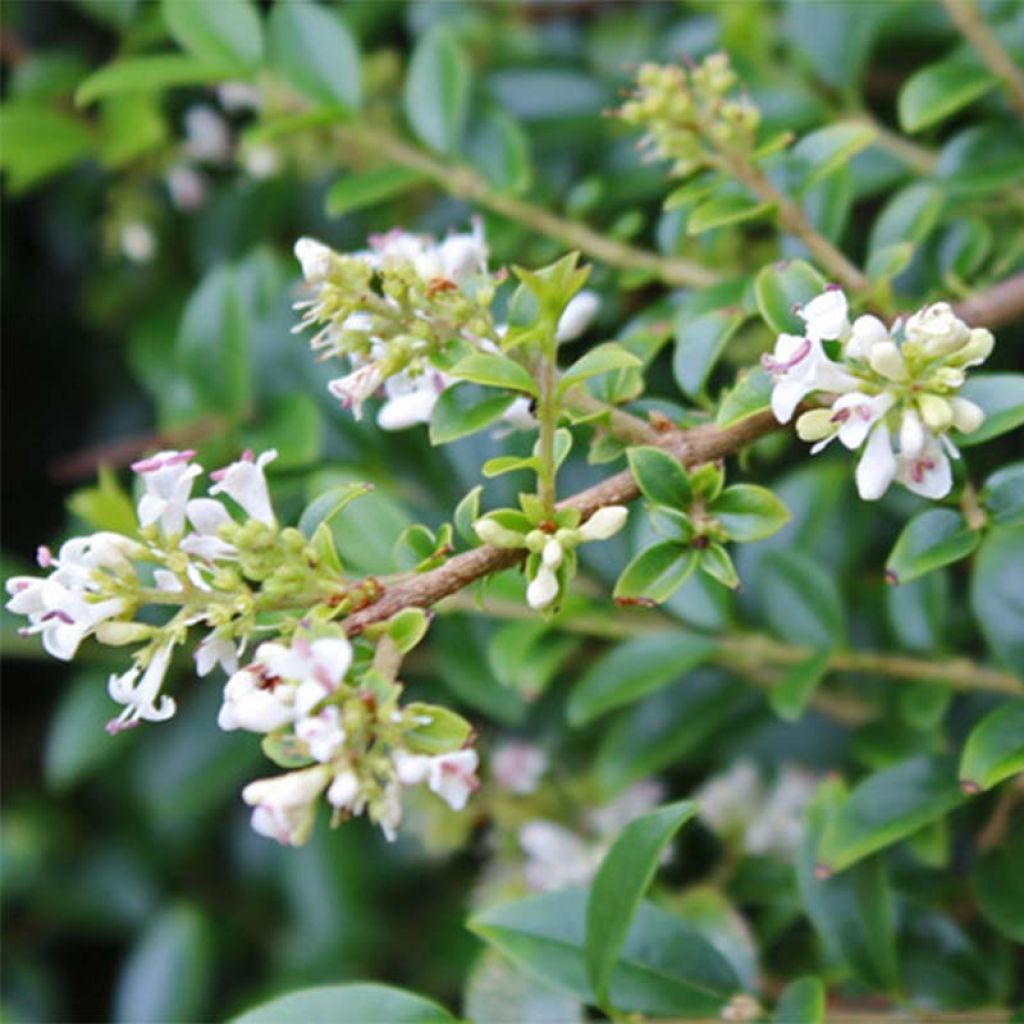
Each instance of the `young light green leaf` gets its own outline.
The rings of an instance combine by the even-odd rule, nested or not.
[[[292,992],[257,1006],[234,1018],[230,1024],[366,1024],[371,1021],[383,1024],[455,1024],[456,1018],[441,1006],[419,995],[394,987],[369,983],[351,983],[339,985],[313,987]]]
[[[960,783],[965,792],[973,793],[989,789],[1009,777],[1024,771],[1024,699],[1010,701],[991,712],[971,731],[964,748],[959,767]]]
[[[886,563],[886,581],[892,584],[906,583],[934,570],[965,558],[975,550],[981,539],[979,531],[967,528],[965,521],[960,513],[950,509],[935,508],[924,511],[910,520],[901,532]]]
[[[907,760],[873,774],[859,784],[831,818],[825,830],[818,852],[819,863],[828,871],[842,871],[870,854],[899,842],[931,822],[949,813],[967,799],[958,782],[954,761],[947,757],[922,755]]]
[[[792,155],[803,172],[800,189],[810,189],[846,166],[855,155],[874,141],[878,133],[869,123],[851,121],[832,124],[804,136],[793,148]]]
[[[713,639],[678,630],[661,634],[628,640],[612,649],[592,664],[575,685],[567,705],[567,718],[574,727],[585,725],[610,710],[630,703],[669,684],[710,659],[718,646]]]
[[[736,310],[715,310],[695,317],[684,308],[679,310],[674,320],[675,329],[675,348],[673,360],[673,370],[676,381],[683,392],[691,398],[702,392],[710,374],[729,341],[747,317],[744,313]]]
[[[959,394],[979,405],[986,412],[985,420],[979,428],[969,434],[954,433],[953,438],[958,447],[972,447],[985,442],[1024,425],[1024,373],[972,373]]]
[[[811,557],[795,550],[771,551],[762,562],[761,588],[764,612],[773,629],[787,642],[811,647],[817,650],[832,650],[845,641],[845,619],[841,598],[833,578]]]
[[[605,857],[592,885],[587,905],[585,953],[588,977],[602,1006],[606,1003],[608,983],[638,906],[653,878],[665,847],[680,828],[697,814],[697,805],[692,800],[666,805],[635,819],[624,828]]]
[[[908,132],[920,131],[951,115],[987,92],[998,83],[997,77],[974,59],[956,56],[931,64],[913,74],[902,86],[898,100],[898,114],[901,127]]]
[[[352,212],[401,195],[428,180],[422,172],[397,165],[390,165],[367,172],[346,173],[331,186],[325,197],[325,208],[328,216],[333,217]]]
[[[890,281],[897,276],[910,265],[916,248],[913,242],[895,242],[879,248],[871,252],[865,265],[865,270],[869,279],[875,284]]]
[[[793,310],[804,305],[824,290],[826,282],[814,268],[802,260],[795,260],[766,267],[759,272],[755,280],[755,295],[758,309],[763,319],[774,332],[803,334],[803,323]]]
[[[770,692],[770,702],[773,709],[780,717],[788,721],[796,721],[801,717],[812,695],[827,674],[831,656],[829,651],[821,651],[813,654],[808,658],[791,666],[781,680],[773,686]]]
[[[491,185],[498,189],[516,194],[523,193],[528,189],[533,178],[533,172],[529,138],[518,122],[502,109],[495,108],[484,115],[473,131],[468,146],[469,158]]]
[[[136,534],[139,528],[135,505],[120,484],[116,474],[107,466],[100,466],[96,486],[77,490],[68,498],[67,505],[69,510],[97,530],[107,530],[131,536]]]
[[[628,449],[627,454],[630,469],[641,491],[651,502],[673,508],[684,508],[689,506],[693,497],[686,471],[678,461],[666,452],[653,446],[636,446]]]
[[[430,442],[435,445],[443,444],[474,433],[485,428],[500,418],[517,397],[513,394],[496,394],[470,382],[460,382],[444,390],[435,405],[430,425]]]
[[[637,554],[628,564],[619,577],[612,596],[620,603],[662,603],[672,596],[696,568],[697,552],[672,541],[664,541],[655,544]]]
[[[563,372],[558,387],[558,394],[563,395],[571,388],[592,377],[620,369],[641,368],[643,364],[639,358],[617,343],[609,342],[593,347]]]
[[[471,732],[470,723],[460,715],[442,706],[417,702],[404,705],[404,710],[410,719],[418,723],[414,728],[406,729],[403,735],[406,743],[413,752],[431,755],[449,752],[463,747]]]
[[[713,542],[698,553],[700,570],[722,585],[732,590],[738,589],[740,580],[731,557],[725,548],[720,544]]]
[[[802,977],[788,984],[781,994],[772,1017],[772,1024],[826,1024],[825,1012],[826,1008],[826,990],[821,980],[814,977]]]
[[[724,427],[740,421],[769,408],[773,383],[772,377],[759,365],[742,372],[735,387],[728,392],[720,404],[716,418],[717,425]]]
[[[16,192],[24,190],[67,168],[96,150],[96,140],[88,125],[74,118],[34,103],[5,103],[0,109],[0,134],[3,138],[3,145],[0,149],[0,166],[7,174],[9,188]]]
[[[328,8],[306,0],[290,0],[286,3],[275,4],[271,10],[269,25],[269,43],[271,63],[284,79],[304,96],[318,104],[341,104],[349,111],[359,110],[361,95],[360,53],[346,25]],[[330,212],[331,198],[329,194],[327,203]]]
[[[725,527],[729,540],[740,542],[751,542],[771,536],[784,526],[790,519],[789,511],[779,498],[771,491],[761,486],[746,484],[736,484],[725,489],[710,505],[711,514]]]
[[[173,38],[186,50],[205,60],[235,65],[244,69],[254,68],[261,62],[263,49],[262,28],[258,12],[251,0],[217,0],[213,3],[190,2],[181,0],[161,0],[161,11],[166,25]]]
[[[401,654],[406,654],[418,645],[426,634],[430,624],[430,618],[422,608],[408,607],[399,612],[388,620],[386,628],[387,633]]]
[[[438,23],[420,41],[413,52],[406,77],[404,96],[405,112],[411,126],[422,141],[438,151],[451,152],[458,148],[466,122],[471,88],[471,74],[468,62],[459,44],[444,23]]]
[[[690,215],[687,222],[687,234],[692,236],[701,234],[713,229],[740,223],[767,215],[774,209],[773,204],[759,201],[747,195],[731,194],[721,194],[704,200]]]
[[[219,61],[212,61],[181,53],[168,53],[118,59],[100,68],[80,83],[75,95],[75,103],[82,107],[99,99],[118,94],[144,92],[157,93],[180,86],[209,84],[230,79],[238,74],[237,66]]]
[[[373,488],[369,483],[342,483],[326,490],[307,506],[300,517],[298,524],[299,531],[308,538],[312,538],[317,529],[323,524],[329,524],[334,517],[352,501],[370,492]]]
[[[488,387],[504,388],[524,393],[534,397],[539,397],[538,387],[529,373],[521,364],[507,357],[480,353],[473,353],[459,360],[449,372],[453,376]]]

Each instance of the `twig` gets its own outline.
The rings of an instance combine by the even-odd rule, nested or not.
[[[1013,323],[1024,317],[1024,271],[994,285],[989,289],[965,299],[954,307],[957,316],[972,325],[993,328]]]
[[[984,63],[1001,82],[1012,106],[1020,115],[1024,116],[1024,73],[1004,49],[996,35],[985,22],[974,0],[942,0],[950,17],[973,47]]]

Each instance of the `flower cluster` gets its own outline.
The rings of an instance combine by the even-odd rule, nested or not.
[[[252,828],[284,845],[301,845],[310,835],[319,799],[323,795],[333,810],[334,823],[365,813],[394,841],[402,818],[402,788],[424,783],[455,810],[462,810],[476,786],[477,753],[466,745],[470,726],[451,713],[420,704],[399,707],[400,686],[366,673],[359,682],[345,680],[353,665],[353,647],[340,630],[316,636],[301,628],[288,645],[266,642],[257,648],[252,662],[235,672],[226,684],[218,724],[225,730],[241,729],[265,735],[264,750],[281,766],[295,769],[283,775],[250,783],[243,791],[243,800],[253,808]]]
[[[921,496],[937,500],[949,493],[953,482],[949,458],[960,455],[947,433],[952,428],[967,434],[980,428],[985,415],[978,405],[956,394],[965,383],[967,369],[985,362],[994,345],[990,331],[966,326],[945,302],[931,305],[889,328],[875,316],[863,315],[850,323],[847,298],[833,285],[798,311],[805,324],[804,336],[780,334],[773,354],[762,357],[764,366],[773,375],[772,408],[779,422],[789,422],[801,401],[814,392],[829,393],[829,407],[805,411],[795,423],[800,438],[813,443],[812,454],[821,451],[836,438],[850,450],[864,449],[855,474],[859,493],[864,500],[879,500],[894,480]],[[831,359],[824,348],[826,342],[835,342],[837,359]]]
[[[463,351],[497,352],[508,327],[493,322],[489,308],[496,286],[505,276],[488,272],[488,250],[479,219],[469,233],[451,234],[442,241],[396,229],[370,239],[370,248],[344,256],[311,237],[297,240],[294,251],[313,296],[295,304],[303,316],[296,330],[318,326],[310,346],[324,358],[347,356],[352,371],[329,382],[330,393],[359,418],[366,400],[381,392],[385,399],[377,414],[377,425],[386,430],[400,430],[429,421],[440,395],[455,381],[445,372]],[[568,303],[559,321],[555,338],[559,343],[574,340],[584,332],[598,309],[597,295],[584,290]],[[528,398],[515,401],[502,418],[515,429],[535,426]]]
[[[474,522],[475,533],[486,543],[509,549],[522,549],[528,552],[526,571],[529,582],[526,594],[527,602],[534,610],[542,610],[552,606],[575,571],[576,549],[581,543],[610,539],[624,526],[629,512],[624,506],[607,506],[598,510],[585,522],[580,524],[579,511],[567,508],[556,513],[554,521],[536,521],[536,510],[527,506],[523,512],[512,509],[497,510]]]

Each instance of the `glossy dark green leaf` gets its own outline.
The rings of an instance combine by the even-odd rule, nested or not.
[[[962,515],[950,509],[933,508],[919,514],[909,521],[900,534],[886,563],[886,580],[892,584],[905,583],[941,567],[963,559],[973,552],[980,542],[980,533],[967,527]]]
[[[439,23],[420,40],[412,54],[405,83],[404,104],[407,118],[417,136],[425,143],[438,151],[449,152],[457,149],[465,127],[471,88],[471,71],[467,60],[458,42],[445,24]]]
[[[676,343],[673,360],[673,371],[677,383],[684,393],[692,397],[701,393],[714,367],[729,341],[746,318],[740,311],[715,310],[695,317],[682,307],[674,319]]]
[[[970,877],[971,889],[980,910],[988,922],[1016,943],[1024,943],[1024,827],[1018,822],[1015,826],[1011,825],[1011,833],[997,845],[985,851],[976,863]]]
[[[777,532],[787,523],[790,517],[788,510],[778,497],[767,488],[750,484],[736,484],[726,488],[710,505],[710,512],[725,528],[729,540],[744,543],[763,539]]]
[[[431,1000],[399,988],[371,983],[351,983],[339,985],[313,987],[292,992],[255,1007],[233,1019],[232,1024],[370,1024],[446,1024],[457,1021],[448,1011]]]
[[[337,15],[327,7],[305,0],[290,0],[272,7],[269,24],[269,46],[272,65],[286,81],[308,99],[321,104],[341,104],[349,111],[359,110],[361,98],[360,54],[356,43],[347,27]],[[328,208],[331,213],[331,198],[329,194]]]
[[[939,154],[935,173],[950,190],[958,194],[981,196],[1006,187],[1011,187],[1019,181],[1019,171],[1024,155],[1024,131],[1021,127],[1000,123],[976,124],[958,133],[945,144]]]
[[[999,469],[989,477],[982,488],[979,497],[988,514],[989,522],[993,524],[1012,524],[1024,521],[1024,462],[1017,462]]]
[[[769,553],[762,562],[760,582],[764,613],[776,633],[787,642],[829,651],[845,641],[845,617],[841,598],[833,578],[814,559],[798,551],[788,550]]]
[[[651,446],[637,446],[628,449],[627,454],[630,469],[641,491],[651,502],[675,508],[687,508],[692,500],[692,494],[687,473],[677,459],[661,449]]]
[[[873,255],[895,244],[911,243],[922,244],[938,223],[945,201],[942,189],[937,185],[927,182],[918,182],[904,188],[892,196],[877,217],[872,227],[869,240],[869,253]]]
[[[303,512],[298,523],[298,528],[307,538],[311,538],[321,524],[327,524],[352,501],[368,493],[372,488],[371,484],[352,482],[337,485],[326,490],[310,503]]]
[[[914,74],[903,84],[898,99],[898,113],[901,126],[907,132],[919,131],[948,117],[983,95],[997,83],[995,75],[975,60],[957,55],[927,66]]]
[[[493,187],[516,194],[526,192],[534,178],[529,138],[518,122],[503,110],[497,108],[488,112],[474,128],[467,146],[469,158]]]
[[[606,1001],[608,983],[639,904],[653,879],[665,847],[680,828],[697,813],[697,805],[691,800],[666,805],[635,819],[624,828],[605,857],[591,887],[586,916],[585,953],[588,978],[602,1004]]]
[[[803,334],[803,321],[799,319],[795,311],[822,292],[827,283],[813,267],[801,260],[794,260],[787,263],[777,264],[762,268],[755,280],[755,294],[759,312],[770,328],[777,333]]]
[[[331,186],[325,198],[325,206],[328,216],[335,217],[394,198],[420,185],[428,179],[420,172],[396,164],[366,172],[346,173]]]
[[[633,702],[672,682],[711,658],[717,648],[714,640],[682,631],[673,631],[626,641],[613,648],[590,666],[574,687],[567,706],[567,717],[573,726],[584,725],[610,710]]]
[[[866,122],[849,121],[829,125],[805,136],[793,147],[792,154],[802,172],[800,188],[808,189],[844,168],[852,157],[875,140],[877,132]]]
[[[928,653],[942,649],[946,643],[950,594],[949,572],[945,571],[935,571],[907,583],[885,588],[886,606],[891,629],[900,646],[906,649]]]
[[[260,63],[263,50],[262,27],[258,11],[252,0],[217,0],[213,3],[198,3],[179,0],[161,0],[161,10],[166,26],[173,37],[184,49],[202,59],[251,69]]]
[[[1009,701],[988,714],[971,732],[964,747],[960,762],[959,775],[961,785],[970,792],[989,789],[1006,779],[1024,771],[1024,686],[1022,686],[1021,699]]]
[[[762,202],[747,195],[727,194],[720,194],[704,200],[691,214],[687,222],[687,234],[698,235],[713,229],[737,224],[767,215],[773,210],[772,204]]]
[[[616,583],[613,594],[617,601],[628,603],[662,603],[674,594],[696,568],[697,562],[697,551],[673,541],[662,541],[640,551],[624,568]]]
[[[803,977],[788,984],[781,994],[772,1017],[773,1024],[825,1024],[826,1000],[825,986],[820,979],[812,977]]]
[[[1008,524],[992,527],[979,549],[971,581],[971,607],[983,634],[996,657],[1020,675],[1024,675],[1024,605],[1021,601],[1021,581],[1024,577],[1024,524]]]
[[[495,394],[493,390],[467,382],[460,382],[442,392],[433,412],[430,427],[430,440],[433,445],[443,444],[477,432],[492,424],[502,416],[516,398],[515,394]]]
[[[773,382],[771,377],[761,366],[755,366],[742,372],[734,388],[728,392],[720,404],[715,422],[720,426],[725,427],[769,408]]]
[[[827,675],[831,656],[829,651],[821,651],[791,666],[779,682],[773,685],[770,692],[770,702],[773,709],[780,717],[789,721],[794,721],[800,718],[814,692]]]
[[[1024,373],[970,373],[960,395],[979,405],[986,413],[985,419],[980,428],[969,434],[954,433],[954,440],[959,447],[969,447],[981,444],[1024,425]]]
[[[818,853],[818,861],[829,871],[842,871],[868,855],[908,837],[919,829],[952,811],[967,799],[959,784],[954,762],[946,757],[918,756],[871,775],[859,784],[831,818],[824,833]]]

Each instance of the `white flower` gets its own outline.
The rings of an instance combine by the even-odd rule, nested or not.
[[[490,758],[491,773],[498,784],[509,791],[521,795],[529,794],[535,791],[541,778],[548,769],[548,757],[540,748],[528,743],[517,741],[505,742],[495,750]]]
[[[113,735],[121,730],[137,726],[141,720],[160,722],[174,716],[176,706],[173,698],[159,692],[167,672],[174,644],[165,644],[154,653],[139,682],[139,665],[120,675],[111,675],[108,684],[108,692],[111,698],[118,703],[125,705],[124,710],[107,724],[107,731]]]
[[[763,800],[763,792],[760,775],[751,761],[739,761],[732,766],[728,772],[712,777],[694,794],[699,807],[698,814],[713,832],[725,839],[742,834],[755,815]]]
[[[260,89],[252,83],[241,81],[226,81],[217,86],[217,98],[222,107],[230,113],[239,113],[252,110],[258,110],[262,105],[262,94]]]
[[[893,406],[894,398],[886,392],[871,397],[855,390],[841,396],[832,404],[832,422],[838,425],[836,435],[845,447],[851,450],[859,448],[864,442],[873,425]],[[812,455],[823,447],[833,438],[827,438],[812,448]]]
[[[283,845],[299,846],[307,840],[312,829],[315,812],[314,803],[327,786],[330,775],[325,767],[319,765],[284,775],[255,781],[247,785],[242,793],[243,801],[254,808],[250,824],[257,833],[273,839]]]
[[[579,836],[557,823],[542,819],[527,821],[518,831],[518,842],[527,857],[524,871],[527,884],[537,891],[552,891],[575,885],[584,885],[592,879],[603,857],[604,848],[587,843]]]
[[[580,539],[585,542],[606,540],[618,533],[625,524],[629,513],[625,506],[612,505],[601,508],[579,527]]]
[[[383,373],[378,363],[370,362],[360,366],[345,376],[328,382],[328,391],[342,403],[343,408],[351,408],[354,419],[359,420],[362,415],[362,407],[366,400],[373,396],[382,385],[384,380]]]
[[[311,642],[303,637],[295,637],[290,648],[274,643],[264,643],[257,650],[254,664],[267,678],[285,680],[295,684],[293,703],[299,716],[308,714],[324,699],[338,689],[352,661],[352,647],[345,637],[324,637]]]
[[[271,448],[255,458],[251,450],[246,450],[240,460],[210,474],[216,484],[208,491],[211,495],[225,493],[244,509],[248,516],[273,527],[276,522],[264,473],[265,466],[277,458],[277,451]]]
[[[164,534],[168,536],[180,534],[184,528],[186,507],[191,493],[193,480],[202,473],[202,467],[191,462],[196,452],[167,450],[135,463],[130,467],[142,478],[146,491],[139,502],[137,510],[140,525],[144,527],[151,525],[159,520]]]
[[[230,676],[238,670],[238,660],[239,650],[231,640],[213,631],[206,636],[197,646],[193,656],[196,663],[196,672],[199,677],[206,677],[217,665]]]
[[[877,342],[873,345],[868,356],[868,363],[874,371],[890,381],[901,383],[905,382],[910,378],[904,357],[899,347],[893,340]]]
[[[890,334],[888,329],[881,320],[871,315],[864,315],[855,320],[852,326],[850,334],[843,346],[843,352],[845,356],[866,361],[870,358],[870,354],[875,344],[890,340]]]
[[[813,341],[840,339],[849,329],[848,312],[848,303],[845,295],[837,285],[829,285],[824,292],[808,302],[797,313],[805,321],[807,337]]]
[[[654,780],[643,780],[629,786],[614,799],[588,812],[587,817],[588,825],[603,839],[614,839],[623,828],[638,817],[655,808],[663,801],[665,794],[664,785]]]
[[[206,197],[206,181],[203,175],[189,164],[181,163],[171,168],[168,172],[165,180],[172,203],[179,210],[185,212],[194,212],[202,206]]]
[[[809,772],[787,766],[781,772],[766,800],[762,801],[744,836],[744,847],[748,852],[760,855],[771,854],[790,861],[795,857],[803,835],[803,815],[816,787],[816,780]]]
[[[787,423],[800,403],[811,391],[822,390],[845,392],[857,387],[858,381],[829,359],[822,349],[820,340],[785,334],[780,334],[773,355],[762,355],[762,364],[776,379],[771,398],[772,410],[779,422]]]
[[[321,284],[329,277],[333,265],[334,253],[328,246],[310,237],[301,237],[294,245],[294,254],[300,263],[304,279],[311,284]]]
[[[290,723],[295,719],[295,687],[279,683],[273,678],[267,678],[255,665],[235,672],[225,685],[222,705],[217,718],[218,727],[226,731],[241,729],[258,733],[267,733]]]
[[[214,561],[220,559],[231,559],[237,557],[237,550],[235,546],[221,539],[219,535],[221,526],[232,522],[231,516],[221,503],[211,498],[198,498],[188,501],[185,507],[185,513],[194,530],[180,542],[179,549],[190,555],[208,561]]]
[[[229,158],[231,147],[231,137],[227,122],[210,106],[193,106],[186,112],[184,120],[185,136],[183,150],[189,157],[200,162],[223,163]]]
[[[133,263],[142,264],[150,262],[155,255],[157,248],[157,238],[152,228],[146,223],[139,221],[130,221],[123,225],[120,232],[120,244],[121,250],[125,257]]]
[[[896,472],[896,459],[893,453],[889,429],[884,422],[879,422],[871,432],[856,471],[856,483],[861,499],[871,501],[880,499],[886,492]]]
[[[431,369],[412,377],[404,371],[391,377],[383,384],[387,399],[378,411],[377,424],[382,429],[390,431],[399,430],[429,422],[438,399],[448,384],[448,379],[441,372]]]
[[[385,788],[380,802],[371,808],[371,818],[381,829],[388,842],[394,842],[397,837],[397,831],[401,823],[403,811],[400,786],[396,783],[390,783]]]
[[[486,273],[489,251],[484,237],[482,220],[474,218],[471,233],[451,234],[440,245],[437,250],[437,257],[440,264],[440,276],[462,287],[471,279]]]
[[[895,475],[897,480],[914,493],[933,500],[940,499],[948,494],[952,486],[952,473],[949,459],[938,440],[929,434],[926,439],[922,448],[916,455],[900,455],[896,460]]]
[[[528,605],[535,610],[541,610],[549,606],[557,597],[559,590],[558,576],[548,566],[541,564],[534,578],[528,586],[526,596]]]
[[[474,522],[473,528],[479,539],[485,543],[504,548],[520,548],[525,546],[525,539],[524,535],[501,525],[497,520],[487,517],[482,517]]]
[[[971,334],[970,328],[956,316],[948,303],[940,302],[923,308],[908,319],[905,326],[905,335],[909,341],[920,346],[926,356],[934,358],[950,354],[960,349],[969,341]]]
[[[463,810],[471,793],[478,789],[479,783],[476,773],[478,758],[477,752],[469,748],[432,757],[427,783],[430,790],[442,798],[455,811]]]
[[[331,705],[322,709],[319,713],[301,719],[295,726],[295,733],[307,745],[310,755],[317,761],[323,763],[331,761],[345,744],[346,734],[341,724],[338,706]]]
[[[599,297],[594,291],[585,290],[576,294],[568,303],[560,316],[556,330],[556,342],[560,344],[575,340],[585,332],[599,309],[600,303]]]
[[[402,749],[393,752],[392,758],[398,779],[403,785],[412,786],[425,782],[430,775],[431,759],[428,755],[414,754]]]
[[[279,153],[273,146],[265,145],[249,145],[243,150],[242,163],[246,174],[257,180],[264,180],[272,177],[278,173],[281,167],[281,161]]]
[[[327,801],[338,810],[346,812],[353,815],[361,813],[365,806],[365,797],[361,792],[360,782],[355,773],[348,768],[338,773],[327,790]]]
[[[541,555],[542,563],[543,567],[552,570],[558,569],[562,564],[564,557],[564,551],[559,541],[554,538],[550,538],[544,545]]]
[[[531,399],[524,397],[520,397],[515,399],[502,415],[501,419],[512,430],[528,430],[536,428],[538,422],[533,411],[533,403]]]

